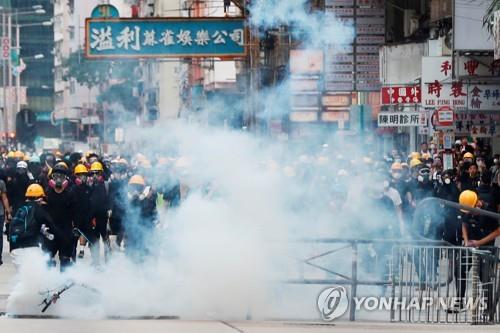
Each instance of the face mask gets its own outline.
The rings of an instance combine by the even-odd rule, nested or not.
[[[424,182],[424,177],[420,175],[418,175],[417,178],[418,182]]]
[[[451,179],[449,178],[445,178],[444,181],[445,184],[447,185],[451,184]]]
[[[55,180],[54,179],[50,179],[48,183],[49,186],[54,189],[61,192],[65,190],[69,184],[68,180],[64,179],[64,180],[59,179]]]
[[[79,186],[86,183],[87,177],[85,176],[77,176],[75,179],[75,183],[78,187]]]

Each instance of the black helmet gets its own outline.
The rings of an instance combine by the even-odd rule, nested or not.
[[[52,173],[58,173],[62,174],[67,175],[68,171],[68,167],[66,163],[64,162],[58,162],[54,167],[52,170]]]

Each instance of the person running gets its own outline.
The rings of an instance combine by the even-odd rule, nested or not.
[[[55,238],[50,247],[51,258],[54,260],[56,253],[59,257],[61,271],[63,271],[72,264],[74,248],[74,235],[73,231],[75,214],[75,202],[68,175],[68,166],[63,162],[59,162],[54,167],[48,181],[49,187],[47,191],[47,200],[49,213],[55,225],[61,230],[60,236]],[[55,261],[52,261],[52,265],[55,265]]]

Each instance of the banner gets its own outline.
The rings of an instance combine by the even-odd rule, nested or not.
[[[89,58],[134,58],[189,57],[246,56],[246,31],[244,18],[151,18],[147,19],[121,18],[117,19],[97,18],[86,18],[86,32],[85,55]]]
[[[378,114],[378,127],[412,127],[425,126],[427,122],[426,119],[426,114],[422,112],[382,112]]]

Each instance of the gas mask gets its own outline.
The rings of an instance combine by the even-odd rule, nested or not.
[[[104,182],[104,178],[102,174],[103,173],[97,172],[92,172],[94,173],[90,173],[90,177],[88,177],[88,181],[89,185],[96,185]]]
[[[64,174],[58,173],[54,173],[48,183],[50,187],[57,191],[61,192],[65,190],[69,184],[69,182],[67,178]]]
[[[417,181],[420,183],[425,183],[429,181],[430,179],[430,170],[426,168],[425,168],[418,170]]]
[[[128,191],[127,193],[129,200],[136,200],[134,199],[143,200],[144,198],[144,186],[135,184],[130,184],[128,187]]]
[[[87,181],[87,176],[83,174],[81,175],[77,175],[75,178],[75,184],[78,186],[85,184]]]

